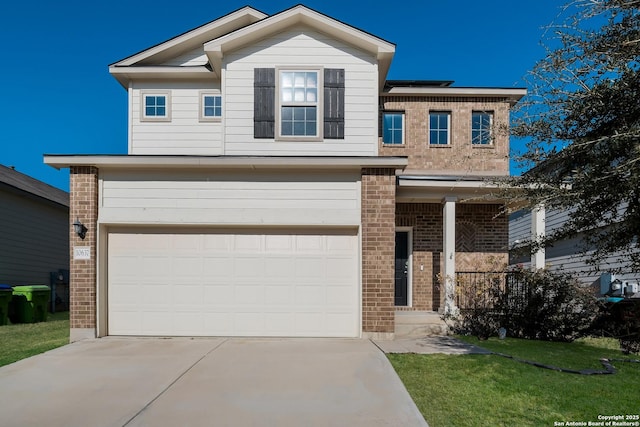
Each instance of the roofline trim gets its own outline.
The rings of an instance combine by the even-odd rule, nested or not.
[[[244,6],[206,23],[182,33],[167,40],[117,61],[109,65],[110,69],[113,66],[130,66],[140,61],[144,60],[165,50],[176,46],[190,39],[234,20],[251,14],[258,21],[270,16],[262,12],[249,6]]]
[[[100,168],[207,168],[215,167],[226,168],[270,169],[279,168],[291,169],[296,168],[338,169],[373,168],[393,168],[402,169],[408,165],[407,157],[350,157],[301,157],[287,156],[275,157],[253,156],[193,156],[149,155],[64,155],[44,154],[44,163],[58,169],[74,166],[94,166]]]

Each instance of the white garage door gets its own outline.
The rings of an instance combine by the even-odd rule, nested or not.
[[[355,337],[359,335],[358,240],[354,233],[305,234],[283,233],[119,233],[109,233],[108,248],[108,334],[114,335],[189,336],[270,336]]]

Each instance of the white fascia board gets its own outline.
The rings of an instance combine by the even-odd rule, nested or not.
[[[231,51],[296,25],[303,24],[371,53],[377,57],[379,62],[383,62],[382,70],[388,70],[392,58],[395,51],[395,45],[391,43],[303,6],[299,5],[280,13],[274,15],[208,42],[204,44],[204,49],[214,69],[219,69],[225,52]]]
[[[129,86],[129,81],[136,79],[214,79],[218,77],[216,73],[204,66],[147,66],[125,67],[112,66],[109,67],[109,71],[120,83],[126,90]]]
[[[269,16],[259,11],[247,6],[229,14],[203,25],[143,51],[126,58],[113,64],[117,66],[131,66],[157,55],[160,55],[167,51],[180,50],[187,50],[200,46],[207,41],[242,27],[263,19]]]
[[[304,168],[327,169],[389,168],[403,169],[409,163],[406,157],[295,157],[291,156],[277,157],[270,157],[194,156],[172,156],[150,155],[146,156],[126,155],[54,155],[45,154],[44,163],[58,169],[74,166],[94,166],[100,168],[194,168],[209,168],[213,167],[222,168],[267,169],[289,169]]]
[[[515,103],[527,94],[527,90],[523,88],[490,88],[472,87],[468,88],[450,87],[394,87],[382,93],[381,96],[438,96],[461,97],[468,97],[472,96],[479,97],[505,97],[510,99]]]

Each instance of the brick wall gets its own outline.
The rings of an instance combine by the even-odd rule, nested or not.
[[[78,219],[88,228],[85,238],[81,239],[70,225],[70,249],[71,253],[70,268],[70,329],[87,329],[96,327],[96,240],[98,181],[97,176],[97,168],[89,166],[72,166],[70,172],[70,223]],[[74,247],[90,247],[91,260],[74,260]]]
[[[381,119],[379,133],[379,156],[408,156],[408,166],[404,173],[418,172],[434,174],[444,174],[455,175],[460,174],[509,175],[509,139],[507,130],[509,121],[509,103],[506,99],[494,98],[401,96],[386,96],[380,98],[380,109],[390,111],[405,111],[405,145],[386,145],[382,143]],[[450,145],[446,146],[430,145],[428,139],[428,119],[430,111],[451,111]],[[471,145],[471,116],[473,111],[492,111],[494,116],[493,145]]]
[[[394,291],[395,237],[395,169],[363,169],[362,176],[362,294],[363,301],[362,316],[362,330],[366,333],[393,333],[395,328]]]
[[[412,307],[406,310],[431,310],[436,311],[442,306],[444,296],[436,279],[437,275],[442,272],[443,224],[442,204],[433,203],[397,203],[396,208],[396,227],[413,227]],[[456,208],[456,271],[483,271],[496,260],[496,264],[507,260],[508,230],[508,221],[506,216],[500,213],[501,206],[489,204],[471,204],[457,203]]]

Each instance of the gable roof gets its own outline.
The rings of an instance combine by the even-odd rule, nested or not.
[[[169,71],[178,72],[185,75],[189,73],[204,74],[211,74],[212,70],[205,67],[162,67],[162,63],[184,52],[201,47],[206,42],[269,16],[251,7],[246,6],[200,26],[109,65],[109,71],[124,87],[128,88],[128,81],[132,74],[155,74]]]
[[[384,84],[395,50],[395,44],[382,39],[364,31],[337,20],[300,4],[291,8],[212,40],[204,44],[204,50],[208,57],[213,69],[220,69],[223,56],[225,51],[233,50],[261,39],[295,25],[302,24],[324,33],[375,55],[378,60],[379,68],[379,80],[380,88],[384,88]]]
[[[250,7],[244,7],[224,16],[110,65],[108,71],[127,89],[130,78],[137,77],[171,77],[175,78],[186,77],[213,77],[219,74],[224,53],[256,41],[294,25],[303,24],[371,53],[377,57],[379,66],[379,83],[382,90],[395,50],[395,44],[389,42],[309,8],[300,4],[271,16],[265,14]],[[209,61],[209,65],[173,66],[162,65],[167,61],[183,53],[203,47]]]
[[[0,187],[38,197],[69,208],[69,193],[52,186],[8,167],[0,164]]]

